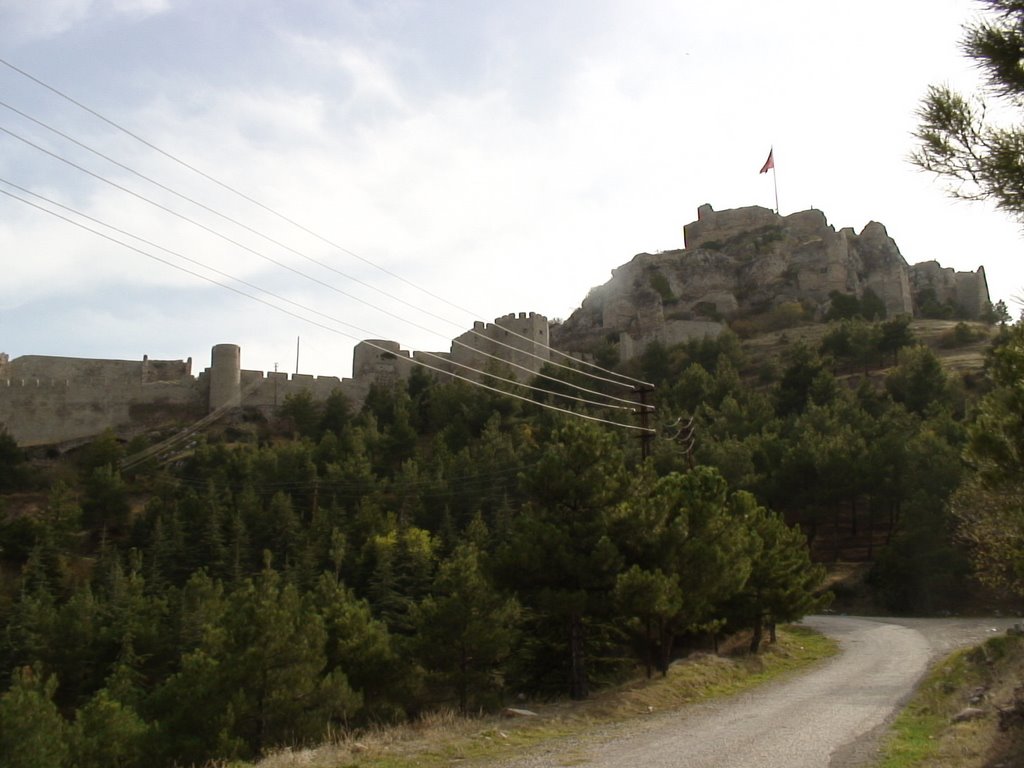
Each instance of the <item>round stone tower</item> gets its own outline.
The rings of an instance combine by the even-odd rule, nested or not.
[[[211,412],[223,406],[240,404],[241,389],[240,382],[240,346],[232,344],[220,344],[213,347],[211,353],[209,408]]]

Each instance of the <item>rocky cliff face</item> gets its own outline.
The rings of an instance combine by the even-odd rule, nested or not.
[[[924,288],[931,288],[937,300],[959,304],[970,316],[982,313],[989,298],[983,268],[973,273],[954,273],[931,262],[915,267],[909,266],[881,223],[871,222],[857,235],[851,227],[835,231],[821,211],[809,210],[782,217],[767,208],[751,207],[717,212],[707,204],[698,209],[698,219],[684,227],[685,249],[652,254],[642,253],[614,271],[608,283],[592,290],[578,310],[560,326],[552,327],[552,344],[560,349],[588,352],[608,343],[617,344],[620,359],[627,360],[656,338],[668,344],[719,332],[726,320],[772,312],[787,304],[811,318],[822,318],[827,311],[833,291],[862,298],[870,291],[880,300],[888,316],[915,313],[914,297]]]

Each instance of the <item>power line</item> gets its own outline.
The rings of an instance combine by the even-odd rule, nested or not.
[[[7,128],[0,126],[0,131],[44,154],[69,166],[116,189],[189,223],[196,227],[264,260],[290,272],[362,304],[368,307],[421,330],[442,337],[443,335],[434,330],[399,315],[386,309],[377,306],[340,288],[288,265],[261,252],[249,247],[230,237],[186,215],[172,209],[101,175],[73,161],[45,148]],[[455,339],[452,343],[470,350],[474,353],[495,360],[537,376],[553,381],[562,381],[555,377],[539,372],[534,372],[531,368],[519,364],[500,356],[489,353]],[[632,405],[632,401],[578,385],[574,385],[579,390],[615,401]],[[504,343],[478,333],[474,329],[473,333],[495,343],[507,348],[530,356],[536,359],[544,359],[528,351]],[[281,245],[289,250],[318,265],[330,269],[330,267],[296,250]],[[452,364],[472,370],[485,375],[492,375],[481,371],[476,371],[469,366],[452,361]],[[136,239],[145,240],[122,230],[116,230]],[[217,213],[201,203],[194,203],[207,210]],[[427,352],[420,353],[439,359],[434,353]],[[10,184],[30,194],[35,194],[17,185]],[[102,222],[96,222],[113,229],[117,229]],[[266,237],[272,243],[280,245],[277,241]],[[187,201],[194,202],[189,198],[178,195]],[[345,274],[331,269],[344,277],[349,277]],[[245,225],[240,225],[249,230],[258,233]],[[363,330],[349,324],[343,323],[359,330]],[[622,382],[610,382],[622,386]],[[233,219],[225,217],[229,221],[235,223]],[[174,255],[184,258],[181,254],[175,253]],[[556,364],[563,368],[570,368],[567,366]],[[105,159],[109,159],[105,155],[99,154]],[[166,189],[163,185],[156,183],[160,187]],[[208,265],[202,264],[206,268],[211,269]],[[120,163],[110,161],[122,167]],[[514,333],[521,338],[528,338]],[[610,405],[607,407],[623,407]],[[72,139],[73,143],[80,144]],[[390,294],[383,293],[391,298]],[[155,245],[146,241],[149,245]],[[404,303],[401,299],[395,299]],[[90,218],[83,214],[78,214]],[[583,374],[592,376],[592,374]],[[540,391],[549,391],[541,389]],[[433,316],[437,316],[427,312]]]
[[[458,305],[416,284],[372,261],[334,242],[296,221],[158,146],[60,90],[0,57],[0,63],[17,73],[74,105],[161,155],[207,180],[330,246],[435,299],[471,316],[480,315]],[[604,368],[594,363],[576,359],[566,353],[543,344],[548,350],[564,358],[617,378],[617,380],[606,380],[621,385],[626,381],[642,387],[652,387],[650,383]],[[511,332],[520,339],[534,341],[513,331]]]
[[[1,177],[0,182],[101,226],[131,238],[240,284],[265,294],[275,299],[366,335],[373,335],[373,332],[319,311],[309,306],[292,300],[211,266],[201,261],[160,245],[46,197],[33,192]],[[429,352],[419,353],[479,375],[488,377],[504,383],[545,394],[553,395],[584,404],[622,410],[627,410],[622,406],[612,405],[546,389],[508,379],[492,372],[481,370]]]
[[[162,258],[83,224],[0,188],[0,193],[139,254],[269,307],[277,311],[332,333],[344,336],[384,353],[392,354],[390,350],[304,316],[291,311],[266,300]],[[542,402],[495,387],[465,376],[430,365],[420,360],[410,357],[408,362],[438,373],[502,395],[516,399],[554,411],[586,420],[632,430],[647,432],[651,430],[581,413]],[[527,385],[509,380],[505,380],[488,373],[460,365],[481,374],[492,376],[515,386],[531,388]],[[248,285],[244,281],[228,276],[231,280]],[[331,318],[333,322],[354,327],[346,323]],[[203,265],[207,269],[222,275],[218,270]],[[558,393],[540,390],[558,396],[563,396]],[[594,403],[603,407],[616,407],[598,403]],[[254,288],[270,295],[274,295],[262,289]],[[306,307],[315,314],[323,314]],[[434,355],[439,361],[444,359]]]
[[[412,481],[395,478],[383,478],[373,474],[372,479],[379,484],[374,490],[386,493],[396,493],[412,491],[439,483],[458,484],[458,488],[451,490],[442,495],[451,495],[463,492],[474,484],[478,484],[483,488],[503,479],[511,479],[510,475],[538,466],[536,462],[530,464],[509,466],[484,473],[449,477],[445,476],[438,476]],[[259,492],[320,489],[334,492],[360,490],[365,484],[360,482],[342,483],[332,481],[328,476],[318,475],[316,479],[278,482],[252,482],[252,477],[234,478],[227,478],[232,485],[249,485],[254,490]],[[192,488],[205,488],[211,480],[215,482],[220,478],[176,475],[175,480]]]
[[[244,223],[166,185],[117,160],[39,119],[1,100],[0,106],[72,143],[88,152],[185,201],[249,232],[320,267],[372,290],[394,301],[454,327],[463,328],[462,324],[392,294],[372,284],[341,271],[332,266],[290,246]],[[620,386],[627,386],[623,382],[584,372],[498,340],[487,336],[471,328],[470,333],[505,348],[521,353],[563,369],[572,370],[600,381]],[[497,360],[506,360],[498,356],[484,353],[454,338],[451,342]],[[437,332],[418,326],[414,326],[440,336]],[[557,351],[545,344],[540,344],[549,351]],[[532,373],[532,369],[510,363]],[[594,394],[605,395],[594,390],[584,390]],[[527,338],[517,333],[513,334],[520,338]],[[629,402],[621,398],[620,402]]]

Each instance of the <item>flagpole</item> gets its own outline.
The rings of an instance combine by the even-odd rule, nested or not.
[[[780,216],[780,210],[779,205],[777,185],[777,171],[773,162],[772,170],[772,174],[775,197],[776,207],[776,214]]]
[[[770,170],[772,174],[775,197],[776,208],[774,209],[777,215],[780,211],[778,199],[777,180],[774,158],[774,148],[772,147],[766,160],[759,173],[766,173]]]

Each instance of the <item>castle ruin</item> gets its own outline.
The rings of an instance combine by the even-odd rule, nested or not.
[[[212,348],[210,367],[193,377],[191,360],[108,360],[28,355],[12,359],[0,353],[0,423],[21,446],[70,445],[93,438],[109,428],[126,435],[167,423],[194,420],[221,409],[240,407],[270,415],[290,395],[307,391],[320,402],[339,389],[358,409],[374,383],[393,384],[407,379],[416,360],[425,364],[438,376],[453,375],[478,379],[477,371],[486,370],[523,381],[537,372],[548,358],[548,320],[534,313],[509,314],[489,324],[480,322],[453,342],[450,352],[409,352],[390,340],[361,341],[353,350],[353,377],[319,376],[242,369],[240,346],[220,343]]]
[[[968,273],[941,268],[934,260],[910,266],[882,224],[870,221],[858,234],[852,228],[834,229],[821,211],[813,209],[784,216],[759,206],[720,211],[702,204],[696,220],[684,226],[684,249],[640,254],[614,271],[609,282],[593,289],[576,312],[553,330],[553,347],[589,351],[613,342],[622,361],[631,359],[655,339],[669,346],[691,338],[717,335],[731,320],[767,314],[784,305],[796,306],[810,320],[824,319],[835,293],[863,298],[871,293],[883,304],[887,316],[920,315],[919,299],[924,293],[936,304],[956,307],[963,317],[979,318],[990,304],[984,267]]]
[[[684,249],[640,254],[613,271],[610,281],[594,289],[565,322],[550,328],[546,317],[531,312],[505,315],[490,323],[476,322],[472,329],[454,339],[448,352],[409,352],[390,340],[366,340],[354,346],[352,378],[243,370],[239,346],[221,343],[212,348],[210,367],[193,377],[192,361],[96,360],[59,357],[0,355],[0,423],[22,446],[67,445],[92,438],[110,428],[126,436],[162,424],[193,420],[238,406],[270,414],[290,395],[307,391],[320,402],[339,389],[358,408],[374,384],[397,384],[407,379],[414,365],[422,364],[436,376],[480,379],[482,371],[526,382],[548,361],[551,348],[575,354],[591,354],[603,345],[614,344],[620,360],[629,360],[656,339],[668,345],[720,333],[729,321],[792,304],[813,319],[823,318],[836,292],[861,298],[873,293],[889,316],[920,314],[920,299],[957,307],[964,316],[977,318],[990,306],[984,267],[972,272],[956,272],[931,261],[909,266],[883,225],[871,221],[857,234],[851,227],[835,231],[822,212],[814,209],[784,216],[757,206],[721,211],[702,205],[695,221],[684,226]]]

